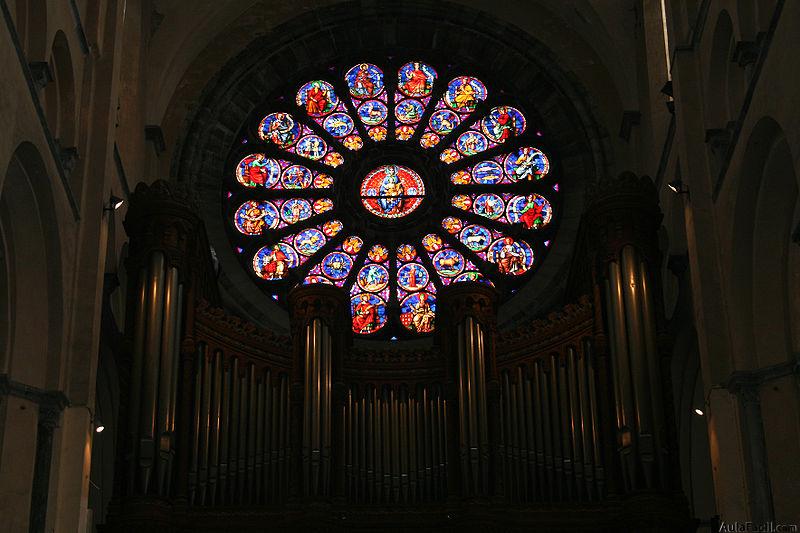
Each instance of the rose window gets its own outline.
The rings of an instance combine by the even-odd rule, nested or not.
[[[241,143],[232,150],[224,190],[231,240],[237,253],[258,284],[277,301],[284,302],[287,291],[299,284],[325,283],[341,287],[350,293],[353,332],[360,336],[397,338],[429,334],[436,329],[437,293],[446,285],[468,281],[492,284],[507,298],[534,273],[551,243],[559,199],[557,176],[540,130],[528,120],[518,104],[502,93],[495,97],[479,78],[458,72],[443,76],[425,62],[412,61],[396,66],[362,63],[341,69],[341,74],[297,84],[292,92],[267,103],[264,111],[242,129]]]

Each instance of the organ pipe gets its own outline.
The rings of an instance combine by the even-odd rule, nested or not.
[[[159,353],[160,357],[157,380],[158,385],[157,400],[157,434],[153,436],[157,438],[157,485],[156,490],[159,495],[164,495],[166,489],[170,448],[170,419],[173,380],[172,375],[175,352],[175,332],[177,328],[178,294],[178,273],[176,267],[167,268],[164,286],[163,307],[162,314],[163,319]]]
[[[641,284],[638,273],[638,264],[636,251],[633,247],[627,246],[622,250],[621,257],[623,304],[630,359],[630,369],[634,391],[634,407],[636,415],[638,444],[637,451],[645,479],[645,486],[652,487],[654,451],[652,419],[653,415],[650,392],[648,385],[648,374],[644,333],[643,328]]]
[[[663,454],[665,422],[661,370],[656,344],[656,321],[646,263],[640,257],[638,250],[633,245],[625,245],[618,253],[616,260],[608,263],[605,285],[605,303],[613,365],[613,375],[623,478],[627,490],[654,487],[657,479],[667,479]]]
[[[143,494],[148,492],[155,459],[155,444],[156,418],[161,342],[164,311],[165,257],[162,252],[153,252],[150,258],[148,277],[145,347],[142,371],[142,392],[141,403],[139,457],[140,489]]]
[[[213,506],[216,502],[216,495],[218,480],[220,429],[220,419],[222,384],[222,356],[219,351],[215,351],[213,359],[212,377],[211,404],[209,422],[209,453],[208,488],[209,503]]]
[[[541,359],[534,361],[530,371],[524,366],[502,372],[501,391],[502,407],[500,411],[502,444],[504,448],[502,469],[506,478],[505,497],[510,502],[582,501],[600,499],[604,494],[604,476],[597,429],[597,400],[591,348],[591,343],[583,342],[575,346],[567,346],[563,357],[553,354],[546,363]]]
[[[666,447],[664,431],[666,424],[664,416],[664,407],[661,368],[658,351],[656,344],[656,321],[653,296],[650,280],[645,261],[640,261],[639,266],[639,279],[641,284],[643,328],[645,343],[646,364],[648,369],[648,386],[650,386],[653,414],[655,458],[661,475],[664,480],[669,479],[664,456],[661,452]]]
[[[577,379],[577,365],[575,348],[572,346],[567,347],[567,358],[565,371],[567,374],[567,381],[570,423],[572,449],[571,447],[573,461],[572,463],[575,481],[575,490],[579,499],[584,490],[584,470],[582,432],[582,426],[583,422],[580,408],[578,388],[581,382]]]
[[[617,417],[618,445],[622,474],[626,489],[630,490],[635,487],[632,448],[633,444],[633,405],[631,394],[632,387],[630,373],[629,358],[624,333],[624,312],[622,306],[622,293],[619,264],[613,262],[608,264],[608,279],[606,283],[606,297],[607,317],[609,324],[609,338],[613,356],[612,377],[614,386]]]
[[[350,435],[345,440],[347,489],[346,494],[348,501],[356,503],[407,503],[437,501],[445,496],[447,460],[446,456],[445,405],[440,393],[426,386],[413,392],[403,388],[388,387],[379,395],[376,387],[368,386],[362,393],[352,386],[347,394],[345,424]]]
[[[137,471],[138,457],[140,401],[145,339],[145,330],[147,306],[148,286],[147,269],[143,268],[140,270],[136,292],[136,308],[134,322],[134,331],[128,416],[128,425],[129,443],[131,454],[128,471],[128,485],[127,490],[129,494],[133,494],[136,489],[135,484]]]
[[[176,309],[176,314],[173,328],[171,354],[172,352],[172,366],[171,373],[172,377],[171,388],[169,395],[169,408],[167,414],[168,417],[166,430],[169,436],[169,443],[170,449],[168,463],[168,472],[166,482],[165,493],[169,495],[172,491],[173,479],[175,475],[175,450],[177,446],[176,424],[177,400],[177,395],[180,371],[180,359],[182,331],[184,323],[183,319],[184,307],[184,285],[179,283],[177,292]]]

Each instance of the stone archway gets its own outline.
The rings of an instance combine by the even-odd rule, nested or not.
[[[48,391],[59,388],[62,370],[61,355],[63,351],[63,305],[59,235],[50,188],[50,180],[39,152],[31,143],[21,143],[14,152],[0,186],[0,238],[5,259],[0,306],[9,315],[0,359],[3,394],[0,398],[0,513],[9,518],[8,531],[43,530],[46,510],[52,452],[53,432],[61,409],[65,403],[62,395]]]

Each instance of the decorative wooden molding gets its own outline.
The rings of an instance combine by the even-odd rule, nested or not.
[[[352,349],[345,354],[343,362],[343,377],[349,382],[381,384],[388,383],[404,383],[409,384],[438,382],[443,380],[445,369],[445,358],[443,353],[437,349],[424,350],[420,349],[404,350],[376,350]]]
[[[137,271],[154,250],[165,253],[168,265],[178,267],[182,280],[191,279],[196,283],[201,297],[218,302],[218,289],[210,249],[202,220],[198,216],[196,193],[185,185],[169,183],[163,180],[157,180],[151,184],[139,183],[130,196],[130,205],[123,224],[130,238],[130,254],[128,260],[128,271]]]
[[[546,319],[537,319],[514,328],[501,331],[498,340],[498,365],[504,367],[516,364],[527,358],[532,358],[548,355],[554,351],[561,352],[561,347],[572,342],[578,342],[581,338],[592,336],[595,323],[593,306],[589,295],[583,295],[576,304],[567,304],[562,310],[550,313]]]
[[[476,282],[453,283],[443,288],[438,296],[440,313],[442,314],[439,322],[441,326],[439,330],[440,334],[447,334],[448,327],[460,323],[469,315],[488,328],[496,329],[498,296],[495,288],[484,283]]]
[[[288,297],[289,310],[293,334],[297,330],[302,328],[311,320],[315,318],[321,319],[334,331],[344,330],[350,332],[350,309],[349,298],[345,290],[335,286],[326,284],[315,284],[313,285],[300,285],[291,290]]]
[[[660,256],[657,235],[663,216],[660,209],[658,193],[651,179],[647,176],[638,176],[631,172],[623,172],[616,177],[603,179],[591,188],[588,207],[585,213],[583,226],[586,233],[588,260],[592,261],[599,274],[604,275],[605,265],[609,262],[617,260],[622,249],[626,246],[631,245],[637,248],[647,262],[651,264],[660,264]]]
[[[267,329],[259,328],[249,322],[227,312],[221,308],[214,307],[207,301],[201,300],[195,308],[195,328],[196,342],[205,342],[210,348],[222,350],[225,354],[242,358],[246,362],[254,361],[260,367],[265,365],[278,370],[288,371],[291,367],[292,344],[289,336],[279,335]]]

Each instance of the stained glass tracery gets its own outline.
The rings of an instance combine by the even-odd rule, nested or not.
[[[472,281],[507,287],[533,271],[550,244],[559,185],[552,178],[551,161],[539,142],[530,140],[528,119],[521,110],[498,99],[490,100],[488,87],[478,78],[464,74],[442,78],[430,64],[413,59],[391,69],[367,62],[349,66],[338,79],[314,79],[294,86],[294,110],[280,110],[261,116],[254,135],[242,142],[251,151],[236,155],[230,188],[226,193],[236,250],[265,286],[325,283],[346,289],[350,296],[353,333],[364,336],[426,335],[436,329],[437,293],[444,285]],[[432,176],[430,170],[382,158],[357,177],[338,168],[347,160],[360,158],[368,146],[402,146],[431,154],[441,167]],[[414,240],[394,240],[392,225],[413,219],[420,231]],[[387,224],[379,233],[382,242],[366,237],[357,221],[371,218],[373,225]],[[341,190],[352,191],[356,204],[341,203]],[[356,215],[342,216],[352,209],[360,210]]]

